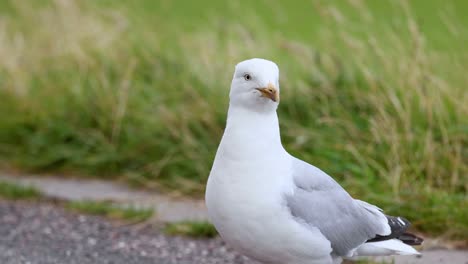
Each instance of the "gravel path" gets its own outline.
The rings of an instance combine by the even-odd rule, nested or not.
[[[47,197],[70,201],[90,200],[97,201],[108,200],[141,208],[149,208],[157,212],[155,221],[164,222],[176,222],[186,220],[208,220],[207,213],[203,200],[187,199],[171,197],[154,191],[150,192],[139,190],[131,189],[126,186],[110,181],[106,181],[94,179],[73,179],[58,175],[54,177],[31,175],[14,175],[0,171],[0,180],[9,182],[25,186],[32,186],[40,191]]]
[[[227,249],[220,239],[210,240],[196,240],[177,237],[167,237],[151,226],[124,226],[96,217],[73,214],[49,204],[41,203],[22,203],[0,200],[0,264],[72,264],[76,263],[117,264],[121,263],[184,264],[221,264],[226,263],[257,264]],[[94,180],[75,180],[71,179],[35,177],[19,177],[0,172],[0,180],[26,185],[31,185],[38,189],[49,198],[57,198],[61,200],[110,200],[146,208],[154,208],[157,214],[150,222],[157,225],[163,222],[167,222],[194,219],[206,219],[206,211],[202,201],[175,199],[159,194],[135,191],[114,183]],[[426,239],[422,258],[402,256],[378,259],[377,264],[383,260],[387,263],[404,264],[468,264],[468,250],[450,250],[443,241]]]
[[[0,201],[0,263],[5,264],[94,264],[98,263],[107,264],[147,264],[216,264],[252,264],[256,263],[245,258],[227,249],[222,241],[218,239],[210,240],[197,240],[163,235],[155,228],[148,225],[127,226],[117,223],[113,223],[98,217],[73,214],[49,204]]]
[[[125,225],[121,223],[113,222],[97,217],[71,213],[51,204],[32,202],[13,202],[0,200],[0,264],[7,264],[174,264],[259,264],[229,250],[220,239],[204,240],[198,240],[179,237],[166,236],[160,233],[157,228],[148,224],[142,225]],[[401,257],[387,263],[425,263],[468,264],[468,255],[466,251],[457,251],[436,250],[423,252],[423,258]]]

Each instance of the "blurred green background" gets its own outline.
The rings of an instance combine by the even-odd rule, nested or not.
[[[156,188],[200,197],[224,128],[230,81],[235,63],[248,58],[261,57],[276,61],[281,71],[282,101],[279,111],[284,146],[293,154],[321,168],[333,176],[356,198],[367,200],[384,208],[389,214],[406,215],[418,230],[429,234],[458,239],[468,239],[467,181],[468,165],[468,20],[468,1],[417,0],[373,1],[347,0],[339,1],[301,0],[279,1],[164,1],[58,0],[24,1],[0,0],[0,159],[3,167],[36,172],[57,172],[120,180],[141,188]]]

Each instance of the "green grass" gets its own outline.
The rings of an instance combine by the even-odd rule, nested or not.
[[[451,238],[468,238],[467,206],[468,144],[468,84],[468,53],[465,47],[468,39],[468,5],[462,1],[325,1],[265,2],[227,4],[204,0],[193,6],[171,1],[53,1],[41,0],[32,7],[19,1],[3,1],[0,5],[0,97],[0,159],[21,168],[38,171],[60,171],[123,179],[131,184],[148,188],[161,188],[201,196],[224,127],[228,100],[228,91],[234,64],[246,58],[261,57],[275,60],[281,68],[282,100],[279,111],[284,146],[293,154],[323,169],[337,179],[353,196],[380,205],[390,214],[405,215],[414,223],[414,227],[431,235],[444,235]]]
[[[131,207],[123,207],[110,202],[102,201],[75,201],[73,202],[67,202],[65,205],[66,208],[74,211],[86,214],[96,215],[106,217],[113,219],[123,220],[133,222],[139,222],[147,220],[152,217],[153,211],[149,209],[142,209]]]
[[[182,221],[184,222],[171,223],[167,224],[164,229],[164,232],[169,235],[178,235],[191,237],[198,238],[211,238],[217,236],[218,234],[215,228],[211,223],[200,221]]]
[[[38,190],[33,187],[29,186],[24,186],[8,182],[2,181],[0,181],[0,197],[5,199],[16,200],[31,200],[38,199],[42,197],[42,194]]]

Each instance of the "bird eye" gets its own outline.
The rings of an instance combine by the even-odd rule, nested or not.
[[[244,77],[245,80],[248,81],[252,79],[251,75],[249,74],[245,74]]]

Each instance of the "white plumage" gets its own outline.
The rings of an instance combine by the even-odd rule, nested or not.
[[[283,147],[281,143],[278,119],[276,112],[279,101],[279,70],[275,63],[261,59],[252,59],[239,63],[236,67],[231,86],[230,99],[226,128],[217,152],[207,185],[206,202],[210,218],[224,240],[230,245],[245,255],[265,263],[280,264],[316,264],[340,263],[342,258],[349,258],[366,255],[419,254],[413,248],[396,239],[365,243],[370,239],[389,236],[394,231],[380,209],[365,202],[353,199],[344,189],[323,171],[290,155]],[[406,229],[405,222],[400,220],[404,223],[398,226]]]

